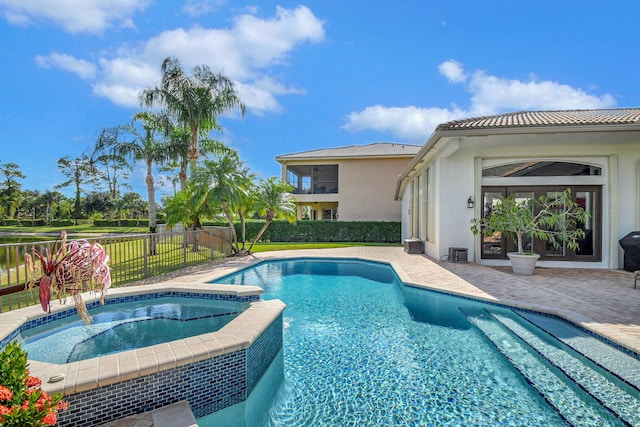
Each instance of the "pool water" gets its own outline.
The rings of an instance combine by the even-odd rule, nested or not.
[[[93,322],[87,326],[75,315],[22,331],[23,348],[32,360],[61,364],[97,357],[216,331],[236,317],[242,310],[245,304],[223,301],[216,301],[209,299],[170,297],[157,298],[100,306],[89,311]]]
[[[418,426],[465,425],[490,426],[640,425],[640,397],[636,388],[600,368],[509,309],[403,285],[388,265],[371,262],[305,259],[267,262],[220,279],[215,282],[263,286],[265,299],[279,298],[286,303],[282,378],[269,378],[271,393],[263,393],[271,402],[267,409],[246,407],[240,412],[222,411],[198,420],[200,426]],[[558,360],[560,351],[572,357],[572,363],[588,367],[612,384],[595,398],[585,391],[596,380],[595,388],[601,388],[602,379],[593,380],[590,372],[580,385],[561,376],[572,368],[554,366],[537,353],[550,353]],[[537,346],[534,350],[524,344],[506,324]],[[540,317],[560,328],[558,320]],[[624,403],[607,405],[607,399]]]

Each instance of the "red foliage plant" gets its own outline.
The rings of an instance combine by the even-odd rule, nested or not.
[[[104,249],[98,242],[92,243],[85,240],[66,241],[66,231],[61,231],[62,242],[56,241],[51,251],[47,248],[42,252],[34,248],[33,255],[25,254],[27,269],[30,277],[29,286],[33,287],[38,286],[40,300],[43,310],[50,312],[52,293],[56,292],[61,298],[68,293],[73,297],[78,313],[85,323],[89,323],[90,319],[81,295],[82,292],[90,290],[95,291],[99,289],[102,293],[101,303],[104,303],[104,294],[111,285],[110,267],[108,265],[109,258]],[[33,256],[39,261],[39,265],[33,262]]]

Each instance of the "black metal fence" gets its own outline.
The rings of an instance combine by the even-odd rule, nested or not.
[[[232,235],[230,227],[208,227],[203,230],[176,230],[153,234],[132,234],[91,238],[85,239],[91,242],[97,242],[103,246],[110,259],[108,264],[111,268],[112,286],[122,285],[228,256],[232,253]],[[43,241],[38,242],[7,244],[0,244],[0,312],[12,310],[34,304],[39,301],[37,289],[25,289],[30,279],[25,264],[25,253],[32,253],[34,248],[42,252],[55,250],[56,241]]]

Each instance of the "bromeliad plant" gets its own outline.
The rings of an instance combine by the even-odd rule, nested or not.
[[[18,427],[38,427],[56,425],[58,411],[68,408],[67,402],[63,402],[61,394],[50,395],[40,388],[42,382],[39,378],[29,375],[27,353],[15,342],[10,342],[0,354],[0,426],[7,427],[11,426]]]
[[[101,303],[104,303],[104,294],[111,285],[110,267],[108,265],[109,258],[104,249],[99,243],[91,243],[85,240],[66,241],[67,234],[63,230],[61,234],[62,242],[56,241],[51,251],[47,248],[43,253],[33,248],[33,256],[25,254],[27,268],[30,279],[28,283],[29,287],[39,286],[39,297],[43,310],[50,312],[52,294],[56,293],[62,300],[68,293],[73,297],[78,314],[86,324],[91,322],[81,294],[85,291],[97,291],[99,288],[102,294]],[[38,258],[39,263],[35,263],[32,257]]]

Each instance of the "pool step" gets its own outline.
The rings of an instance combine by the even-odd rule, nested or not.
[[[521,324],[513,318],[496,313],[490,312],[493,317],[532,348],[549,362],[558,368],[605,407],[614,413],[620,418],[630,424],[640,426],[640,401],[638,397],[638,393],[629,386],[571,349],[561,344],[555,345]]]
[[[609,345],[585,331],[559,319],[546,315],[524,312],[513,312],[520,317],[535,325],[595,363],[640,390],[640,360]]]
[[[557,412],[567,424],[577,426],[602,426],[629,425],[629,423],[619,419],[611,412],[585,391],[579,387],[559,369],[540,357],[528,344],[514,334],[505,326],[483,310],[471,311],[461,308],[462,312],[467,316],[468,320],[486,336],[507,359]]]

